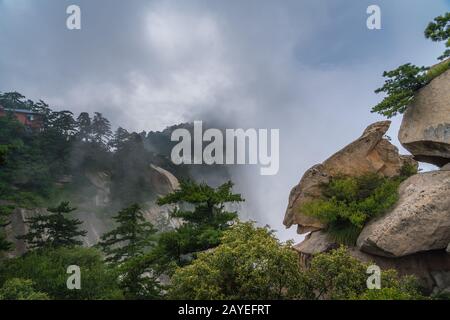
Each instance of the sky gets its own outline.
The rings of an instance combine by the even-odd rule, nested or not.
[[[366,126],[384,118],[369,111],[382,98],[373,92],[383,84],[382,73],[408,61],[418,65],[433,65],[444,46],[424,39],[423,31],[429,21],[450,9],[450,0],[213,0],[154,1],[132,0],[0,0],[0,91],[18,91],[32,99],[43,99],[56,109],[70,109],[75,113],[100,111],[111,121],[114,127],[121,126],[131,131],[158,130],[177,123],[200,120],[231,128],[263,128],[280,130],[280,170],[276,176],[259,176],[259,168],[247,167],[235,170],[236,188],[247,198],[244,216],[275,228],[282,239],[300,239],[293,228],[285,231],[282,222],[290,191],[309,167],[324,160],[360,135]],[[81,30],[67,30],[66,25],[66,9],[71,3],[81,7]],[[367,7],[374,4],[381,8],[381,30],[370,30],[366,27]],[[388,134],[403,153],[407,153],[396,140],[401,117],[396,117]]]

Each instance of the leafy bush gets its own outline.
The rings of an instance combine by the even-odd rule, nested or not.
[[[7,280],[4,285],[0,289],[0,300],[50,300],[47,294],[35,290],[33,282],[30,280],[25,279],[13,278],[14,279]]]
[[[419,299],[423,298],[419,291],[419,286],[416,278],[412,276],[408,276],[400,277],[395,270],[391,269],[381,271],[381,289],[368,289],[366,283],[368,275],[366,272],[370,263],[364,263],[351,256],[346,248],[342,246],[327,253],[322,253],[313,257],[309,268],[302,273],[301,283],[303,299],[333,299],[344,300],[348,299],[367,300],[392,300]]]
[[[384,213],[394,205],[398,199],[398,188],[400,184],[407,176],[401,176],[394,178],[388,178],[380,176],[376,174],[367,174],[359,177],[353,177],[341,176],[332,178],[330,182],[323,186],[323,198],[311,201],[306,203],[301,207],[301,211],[306,215],[314,217],[328,225],[327,231],[334,240],[341,244],[354,245],[359,234],[367,221]],[[414,168],[406,167],[402,170],[402,174],[409,175],[414,172]]]
[[[11,213],[14,209],[14,207],[13,206],[5,205],[0,205],[0,253],[1,255],[2,251],[9,251],[12,245],[13,244],[8,241],[7,241],[5,232],[4,227],[6,227],[9,223],[8,218]]]
[[[287,299],[297,297],[300,289],[300,271],[297,254],[291,248],[291,243],[284,244],[279,242],[267,228],[257,228],[251,222],[236,224],[223,233],[222,242],[218,247],[199,254],[197,259],[190,265],[177,269],[171,280],[172,284],[167,295],[171,299]]]
[[[104,262],[101,253],[93,249],[76,247],[74,248],[67,248],[38,250],[28,253],[21,257],[6,260],[1,267],[0,272],[0,286],[7,284],[7,280],[15,278],[28,279],[34,283],[33,288],[40,292],[44,292],[52,299],[107,299],[122,298],[122,294],[116,281],[117,277],[114,271],[106,266]],[[82,271],[81,284],[81,290],[68,290],[66,282],[69,275],[66,272],[69,265],[78,265]]]

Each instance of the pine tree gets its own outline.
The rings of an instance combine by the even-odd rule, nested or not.
[[[171,204],[178,204],[171,214],[173,218],[181,218],[184,222],[182,226],[175,230],[167,232],[161,235],[159,242],[159,250],[170,258],[175,260],[180,264],[184,263],[182,256],[212,248],[218,245],[223,232],[230,226],[230,222],[237,217],[237,212],[227,211],[225,207],[225,203],[235,203],[244,201],[240,194],[232,194],[233,182],[228,182],[215,189],[204,183],[199,184],[193,181],[182,181],[178,190],[159,199],[157,203],[160,205]],[[193,206],[193,210],[182,209],[187,203],[189,208]]]
[[[68,247],[82,245],[82,242],[78,238],[86,235],[86,231],[80,230],[79,226],[83,223],[79,220],[65,217],[65,214],[69,214],[77,209],[69,207],[69,202],[62,202],[56,207],[46,209],[52,214],[46,215],[39,215],[32,217],[26,221],[29,226],[29,232],[25,235],[17,237],[19,239],[23,239],[26,243],[29,249],[37,249],[51,247],[51,248]]]
[[[106,147],[108,141],[111,137],[112,136],[111,125],[108,119],[105,118],[101,113],[95,112],[94,117],[92,123],[92,133],[94,137],[95,142],[96,142]]]
[[[6,159],[8,151],[8,146],[4,145],[0,145],[0,166],[2,166],[5,162],[6,164]]]
[[[446,12],[446,13],[442,15],[435,18],[433,22],[430,22],[425,31],[425,37],[432,40],[432,41],[437,42],[444,41],[447,49],[438,59],[441,60],[447,59],[450,55],[450,12]]]
[[[83,112],[78,116],[77,121],[78,132],[77,136],[79,140],[84,141],[90,141],[92,132],[92,126],[90,117],[88,113],[87,112]]]
[[[8,251],[11,247],[11,242],[7,241],[4,233],[4,228],[10,223],[7,219],[13,208],[9,206],[0,206],[0,252],[4,251]]]
[[[113,137],[109,143],[109,145],[118,151],[122,149],[126,144],[130,138],[132,134],[130,134],[127,130],[122,128],[123,127],[119,127],[115,132]]]
[[[101,238],[99,245],[106,256],[106,261],[114,263],[119,263],[124,262],[130,259],[143,254],[152,244],[154,240],[154,235],[156,231],[151,223],[145,221],[141,208],[138,204],[134,204],[129,207],[122,210],[113,218],[117,224],[117,227],[113,230],[104,234]]]

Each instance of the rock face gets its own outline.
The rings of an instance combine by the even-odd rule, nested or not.
[[[99,240],[102,234],[111,229],[111,213],[107,215],[97,212],[91,208],[97,208],[103,210],[107,209],[111,202],[111,178],[109,174],[105,172],[90,172],[85,175],[91,185],[88,188],[89,195],[87,203],[76,203],[72,204],[79,209],[72,215],[83,222],[82,228],[87,231],[87,235],[82,239],[85,246],[91,246],[96,244]],[[33,209],[15,208],[10,217],[11,222],[6,228],[7,237],[9,241],[13,243],[13,250],[7,253],[11,257],[20,256],[26,252],[26,248],[25,243],[21,240],[17,240],[15,236],[26,234],[28,231],[26,220],[33,216],[40,214],[44,215],[49,213],[45,208],[35,208]],[[150,164],[147,171],[143,173],[145,179],[149,188],[159,196],[165,195],[173,191],[179,187],[179,183],[176,177],[166,170]],[[143,214],[146,220],[163,230],[166,228],[175,228],[181,225],[181,220],[171,218],[169,212],[174,208],[171,205],[157,206],[153,198],[149,196],[149,200],[144,205]]]
[[[390,121],[382,121],[370,125],[364,132],[361,137],[333,155],[321,164],[316,165],[307,170],[297,186],[294,187],[290,193],[288,206],[283,223],[287,228],[298,223],[298,233],[302,234],[308,232],[323,229],[325,226],[316,219],[303,215],[299,208],[306,202],[321,196],[321,185],[328,182],[331,177],[341,174],[352,176],[357,176],[369,173],[377,173],[388,177],[398,175],[401,169],[406,163],[418,166],[412,157],[399,155],[398,149],[387,140],[384,136],[390,125]]]
[[[443,250],[439,251],[423,252],[398,258],[391,258],[374,255],[360,251],[357,247],[351,247],[347,249],[351,255],[361,261],[369,263],[374,263],[383,269],[396,269],[400,275],[415,275],[424,287],[429,293],[440,293],[450,291],[450,255]],[[308,235],[302,243],[298,244],[293,247],[299,254],[302,267],[307,268],[312,257],[315,254],[326,252],[334,249],[339,246],[328,238],[327,234],[321,230]]]
[[[393,209],[383,216],[370,222],[365,226],[358,239],[357,244],[362,251],[373,254],[390,257],[400,257],[423,251],[446,249],[450,241],[450,171],[434,171],[414,175],[402,183],[399,189],[400,199]]]
[[[97,207],[104,207],[110,203],[110,194],[111,178],[109,174],[105,172],[97,172],[93,173],[87,171],[86,176],[91,183],[95,188],[96,192],[95,192],[93,200],[93,204]]]
[[[399,140],[404,147],[413,154],[416,160],[431,163],[438,166],[442,166],[450,162],[450,70],[448,70],[434,79],[426,86],[419,90],[411,104],[405,112],[399,133]]]
[[[28,231],[28,225],[24,222],[34,216],[46,214],[46,209],[41,208],[27,209],[21,208],[17,208],[13,210],[10,216],[10,222],[6,228],[5,228],[7,240],[13,243],[12,249],[6,254],[9,258],[19,256],[26,252],[26,246],[24,241],[16,239],[17,236],[26,234]]]
[[[177,178],[173,174],[166,170],[160,167],[150,164],[151,171],[150,175],[152,188],[160,195],[165,195],[172,192],[178,188],[179,188],[179,182]]]

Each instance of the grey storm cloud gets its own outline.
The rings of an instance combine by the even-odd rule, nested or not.
[[[450,1],[404,0],[389,1],[343,0],[280,0],[226,0],[147,1],[91,0],[0,0],[0,91],[18,91],[30,98],[45,100],[57,109],[67,108],[77,113],[83,111],[100,111],[115,125],[132,130],[160,130],[167,126],[185,121],[202,120],[231,128],[280,128],[280,172],[274,177],[259,177],[257,169],[239,170],[235,180],[247,199],[248,207],[247,217],[281,230],[281,223],[289,192],[307,168],[325,158],[358,136],[367,125],[381,118],[368,112],[379,99],[372,91],[382,83],[381,72],[407,62],[426,65],[432,64],[442,50],[441,46],[424,39],[423,31],[428,21],[450,9]],[[82,14],[82,30],[69,31],[65,25],[66,9],[69,4],[79,4]],[[382,29],[373,31],[366,28],[366,8],[374,2],[382,8]],[[396,134],[400,119],[394,119],[390,134],[397,145]],[[282,233],[283,238],[295,236],[291,233]]]

